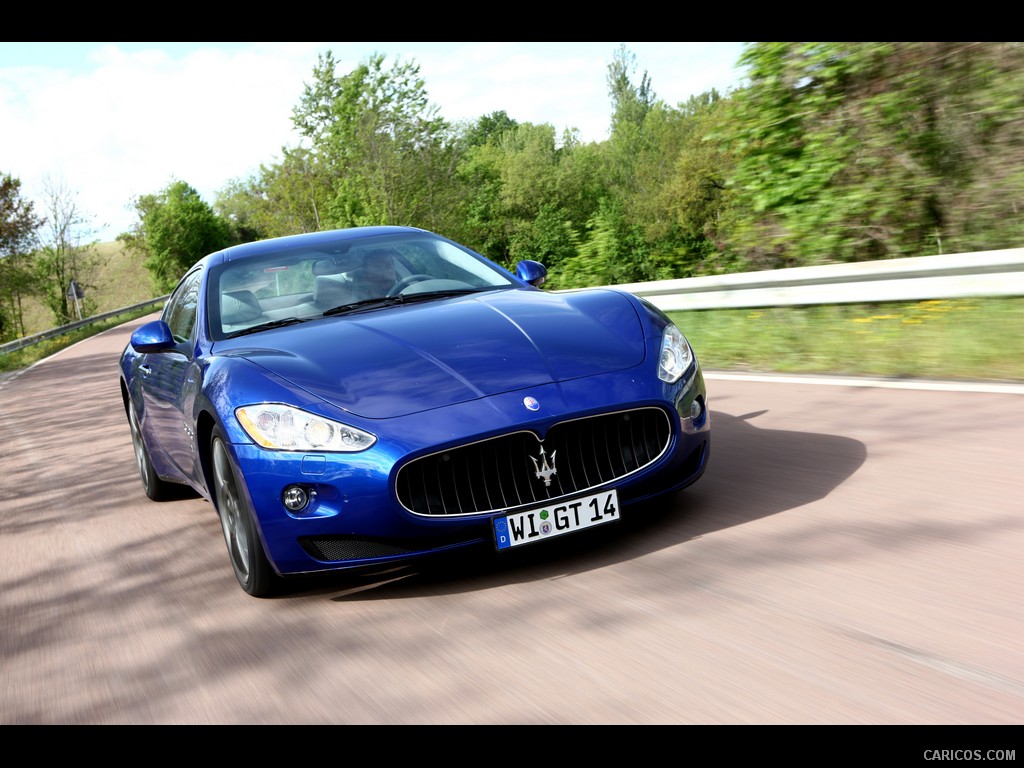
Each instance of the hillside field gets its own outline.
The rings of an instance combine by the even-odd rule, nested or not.
[[[131,256],[125,252],[121,243],[116,241],[93,245],[96,254],[97,266],[89,276],[75,277],[85,290],[85,300],[92,310],[89,314],[99,314],[139,303],[162,295],[153,290],[149,272],[142,266],[141,258]],[[26,336],[46,331],[56,326],[52,313],[38,300],[29,299],[24,304]]]

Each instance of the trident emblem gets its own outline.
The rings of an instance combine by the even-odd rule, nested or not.
[[[551,455],[551,464],[549,465],[543,445],[541,445],[540,452],[541,461],[539,465],[537,458],[530,457],[534,464],[536,472],[535,473],[536,478],[544,480],[545,486],[550,486],[552,476],[556,475],[555,458],[558,451],[553,451]]]

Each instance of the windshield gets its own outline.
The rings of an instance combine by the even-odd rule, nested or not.
[[[300,320],[351,313],[339,308],[393,306],[419,295],[419,300],[437,299],[469,292],[513,287],[515,283],[491,262],[451,242],[428,232],[340,238],[335,242],[317,241],[315,249],[297,250],[294,245],[277,253],[260,252],[250,258],[235,256],[209,273],[208,312],[213,339],[223,339]]]

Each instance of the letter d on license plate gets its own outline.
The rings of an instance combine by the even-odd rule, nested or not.
[[[496,549],[501,550],[550,538],[619,519],[617,492],[613,489],[588,496],[494,518],[493,523]]]

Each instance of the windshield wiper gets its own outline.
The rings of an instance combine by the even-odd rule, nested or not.
[[[326,310],[322,313],[324,317],[397,305],[405,302],[407,298],[400,295],[390,297],[382,297],[366,299],[350,303],[345,304]]]
[[[420,292],[404,294],[403,298],[408,303],[416,302],[467,294],[496,290],[492,287],[484,288],[462,288]]]
[[[224,338],[234,338],[269,329],[306,322],[309,318],[288,317],[263,323],[244,329],[227,334]]]

